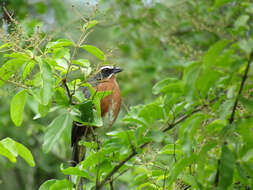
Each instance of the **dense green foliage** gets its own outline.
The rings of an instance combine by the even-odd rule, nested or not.
[[[253,189],[253,155],[252,151],[253,127],[253,92],[252,68],[253,54],[253,3],[249,0],[242,1],[238,0],[193,0],[149,1],[119,0],[101,1],[98,6],[93,3],[74,6],[56,0],[46,1],[27,2],[20,0],[18,7],[16,1],[10,1],[3,8],[3,20],[0,32],[0,92],[1,96],[0,125],[0,189],[77,189],[82,180],[83,189],[211,189]],[[73,120],[84,124],[104,127],[101,117],[100,100],[111,92],[96,92],[86,80],[95,74],[100,66],[106,64],[117,64],[125,69],[118,79],[124,100],[119,118],[112,128],[104,134],[98,134],[94,141],[81,141],[82,145],[87,148],[86,158],[76,167],[68,166],[71,158],[70,137]],[[81,89],[84,85],[91,90],[91,99],[85,99]],[[25,162],[16,159],[19,155]],[[57,24],[47,23],[51,19]],[[15,177],[15,183],[9,180]]]

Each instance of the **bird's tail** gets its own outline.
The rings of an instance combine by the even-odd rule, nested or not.
[[[84,160],[85,156],[86,150],[84,146],[81,146],[77,144],[74,144],[72,148],[72,163],[71,163],[73,167],[74,167],[83,160]]]
[[[71,141],[72,149],[72,160],[71,164],[72,166],[76,166],[79,163],[84,159],[86,150],[84,146],[80,145],[79,146],[79,141],[84,138],[85,138],[85,131],[87,127],[85,126],[77,126],[77,123],[73,122],[72,129]]]

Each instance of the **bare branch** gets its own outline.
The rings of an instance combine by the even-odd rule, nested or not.
[[[245,83],[248,76],[248,73],[250,68],[250,64],[253,60],[253,52],[251,52],[248,62],[246,67],[245,72],[242,79],[239,91],[237,96],[233,107],[231,116],[229,122],[231,124],[233,123],[234,119],[235,113],[238,103],[240,97]]]

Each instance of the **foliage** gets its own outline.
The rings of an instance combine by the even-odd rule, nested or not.
[[[101,2],[102,6],[107,7],[109,24],[117,22],[110,30],[108,46],[117,44],[121,53],[115,58],[111,58],[109,53],[86,41],[86,37],[92,38],[103,24],[97,8],[94,9],[94,14],[99,16],[82,17],[78,9],[73,9],[81,19],[79,38],[75,41],[69,35],[47,39],[46,33],[38,30],[31,33],[19,29],[21,25],[15,19],[6,37],[5,31],[1,32],[2,43],[0,47],[2,64],[0,70],[0,85],[2,89],[9,87],[14,91],[10,106],[10,118],[16,126],[23,126],[32,120],[32,115],[25,114],[31,112],[36,113],[35,118],[43,126],[37,126],[38,133],[28,138],[44,137],[43,144],[39,141],[44,152],[40,154],[47,157],[49,152],[64,155],[66,159],[54,163],[60,170],[61,176],[50,176],[50,181],[45,179],[39,189],[78,189],[81,183],[84,189],[101,189],[105,187],[109,189],[191,189],[253,189],[252,152],[253,139],[252,124],[252,72],[251,65],[253,60],[252,31],[252,21],[253,4],[249,1],[218,0],[214,1],[151,1],[112,1]],[[124,72],[119,81],[126,104],[133,104],[112,130],[97,135],[97,139],[79,142],[87,149],[86,158],[76,167],[65,166],[69,151],[70,144],[71,122],[77,121],[87,125],[103,127],[100,110],[100,100],[111,92],[97,93],[88,82],[88,78],[95,74],[99,66],[113,62],[124,63]],[[12,162],[16,162],[16,156],[21,156],[30,166],[41,165],[40,156],[35,161],[28,148],[14,140],[14,136],[10,136],[0,141],[0,154]],[[83,86],[90,89],[92,98],[87,100],[82,93]],[[13,128],[13,130],[32,130],[28,128]],[[64,180],[63,174],[71,177]],[[94,33],[89,35],[95,29]]]

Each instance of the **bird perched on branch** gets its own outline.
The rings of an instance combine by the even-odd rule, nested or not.
[[[116,74],[122,71],[122,69],[118,67],[110,66],[102,66],[99,71],[90,81],[91,84],[97,92],[106,91],[111,91],[111,94],[101,99],[100,105],[101,109],[101,115],[103,119],[104,123],[112,125],[117,118],[120,110],[121,101],[122,99],[120,90],[116,80]],[[73,150],[72,155],[72,165],[75,166],[84,159],[85,153],[85,148],[77,143],[82,139],[88,138],[88,135],[94,132],[92,126],[87,126],[81,125],[77,122],[73,122],[71,140]],[[86,99],[90,98],[91,94],[88,88],[86,88],[83,91]]]

